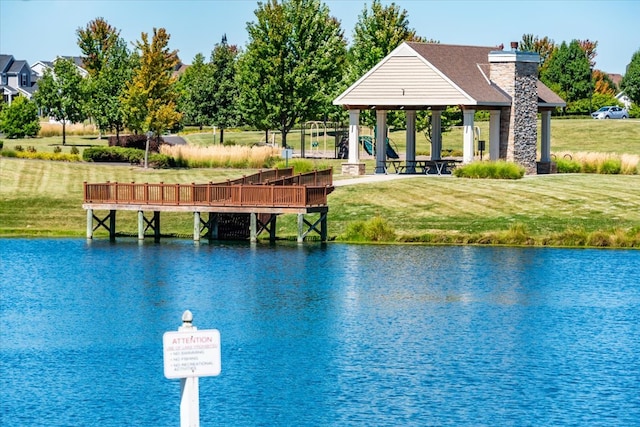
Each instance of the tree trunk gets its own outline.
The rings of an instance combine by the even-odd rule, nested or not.
[[[287,133],[286,130],[282,129],[281,131],[282,135],[282,146],[283,148],[287,148],[287,144],[286,141],[287,137]]]
[[[62,120],[62,130],[63,136],[62,134],[63,139],[62,142],[63,146],[66,145],[66,120]]]
[[[224,141],[224,128],[220,128],[220,144],[223,145]]]

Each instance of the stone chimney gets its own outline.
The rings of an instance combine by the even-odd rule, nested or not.
[[[517,51],[518,42],[511,42],[512,51],[490,51],[488,58],[490,65],[490,80],[510,96],[512,100],[511,107],[502,109],[500,119],[501,124],[500,135],[500,157],[520,164],[525,167],[528,174],[536,174],[537,121],[538,99],[537,88],[539,56],[537,53]]]

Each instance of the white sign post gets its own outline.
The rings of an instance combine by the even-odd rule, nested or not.
[[[168,379],[181,379],[181,396],[180,411],[181,427],[199,427],[199,396],[198,377],[203,376],[218,376],[221,370],[220,337],[219,331],[214,329],[206,330],[198,330],[192,323],[194,315],[187,309],[182,316],[183,324],[179,327],[177,332],[173,331],[166,332],[163,336],[164,376]]]

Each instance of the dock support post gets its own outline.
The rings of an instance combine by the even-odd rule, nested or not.
[[[250,242],[253,243],[257,242],[257,214],[255,213],[250,213]]]
[[[212,240],[217,240],[219,237],[218,229],[219,221],[219,214],[210,212],[209,215],[209,239]]]
[[[87,218],[86,235],[87,239],[92,239],[93,235],[93,210],[91,209],[87,209]]]
[[[276,240],[276,225],[277,215],[273,214],[271,214],[271,222],[270,220],[271,225],[269,230],[270,236],[270,242],[275,242]]]
[[[145,222],[144,213],[141,209],[139,212],[138,210],[138,240],[144,240],[145,230]]]
[[[328,213],[320,213],[321,217],[321,241],[326,243],[327,239],[327,232],[328,228],[327,225],[327,221]]]
[[[154,211],[154,226],[155,224],[154,231],[154,240],[157,244],[160,240],[160,212],[158,211]]]
[[[298,212],[297,217],[297,242],[301,244],[304,240],[304,214]]]
[[[195,211],[197,212],[194,212],[193,227],[193,237],[194,241],[199,242],[200,240],[200,223],[201,225],[200,212]]]
[[[109,214],[110,220],[110,228],[109,226],[110,239],[111,241],[115,241],[116,229],[116,210],[110,210],[110,216]]]

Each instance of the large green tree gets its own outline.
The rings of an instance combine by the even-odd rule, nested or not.
[[[282,132],[282,145],[286,146],[287,134],[296,123],[323,116],[331,107],[331,101],[337,93],[339,83],[342,77],[346,54],[346,42],[338,20],[330,16],[328,7],[317,0],[271,0],[259,4],[255,13],[257,21],[247,25],[249,40],[246,51],[240,60],[238,80],[244,119],[261,130],[278,129]]]
[[[119,36],[119,32],[102,18],[97,18],[89,23],[83,28],[77,29],[78,45],[82,52],[83,63],[89,73],[87,81],[88,111],[101,131],[110,130],[115,130],[117,138],[124,128],[125,122],[124,111],[120,100],[126,86],[126,82],[130,80],[132,72],[132,60],[125,41]]]
[[[10,105],[6,106],[0,110],[0,131],[8,138],[22,138],[26,136],[30,137],[34,137],[38,134],[40,127],[38,116],[37,107],[34,102],[29,100],[22,96],[18,96]]]
[[[590,64],[590,60],[583,48],[578,40],[573,40],[569,45],[563,42],[549,60],[548,69],[541,71],[540,77],[543,82],[568,102],[576,101],[581,99],[590,98],[593,91],[593,87]]]
[[[404,41],[427,41],[416,35],[416,31],[409,26],[408,12],[394,3],[385,6],[378,0],[374,0],[368,8],[365,4],[353,31],[353,42],[348,53],[348,67],[342,89],[345,89],[356,81],[372,68]],[[404,113],[397,111],[390,111],[387,116],[387,122],[391,125],[397,127],[404,127],[406,122]],[[370,126],[375,125],[375,117],[373,113],[366,111],[360,117],[363,122]]]
[[[347,86],[352,84],[404,41],[422,41],[422,39],[416,36],[416,31],[409,27],[408,12],[394,3],[384,7],[379,0],[374,0],[369,8],[365,5],[355,26],[353,37],[353,42],[348,53],[348,69]]]
[[[199,52],[194,58],[192,63],[179,78],[177,85],[177,89],[180,95],[178,101],[179,110],[183,113],[183,121],[187,124],[199,126],[201,130],[203,126],[212,124],[213,117],[213,113],[215,106],[215,94],[212,67],[210,63],[206,63],[203,55]]]
[[[168,47],[170,36],[164,28],[154,29],[151,43],[147,33],[141,33],[141,40],[135,44],[139,58],[139,64],[134,70],[132,79],[126,83],[126,88],[121,99],[125,109],[126,122],[128,127],[138,132],[153,132],[158,138],[165,130],[170,129],[181,120],[182,114],[177,111],[176,106],[177,92],[175,88],[176,77],[172,73],[179,61],[176,50],[170,51]]]
[[[45,70],[43,78],[38,81],[38,89],[34,96],[37,104],[53,119],[61,122],[63,127],[63,145],[66,145],[66,124],[71,123],[80,122],[86,118],[85,110],[86,108],[86,92],[82,77],[72,60],[64,58],[59,58],[54,61],[53,70],[49,69]]]
[[[640,49],[632,55],[631,62],[627,65],[626,72],[621,82],[621,88],[626,94],[636,105],[640,105]]]
[[[211,62],[213,70],[214,101],[213,118],[213,123],[219,127],[220,131],[220,143],[224,143],[224,129],[237,125],[239,120],[238,107],[238,99],[239,95],[237,81],[237,64],[238,50],[236,46],[228,44],[226,35],[224,35],[220,43],[216,44],[211,55]]]
[[[89,22],[84,28],[78,28],[76,31],[77,39],[77,43],[83,54],[83,69],[84,67],[91,77],[99,74],[109,59],[111,51],[119,41],[119,31],[108,23],[104,18],[99,17]]]

